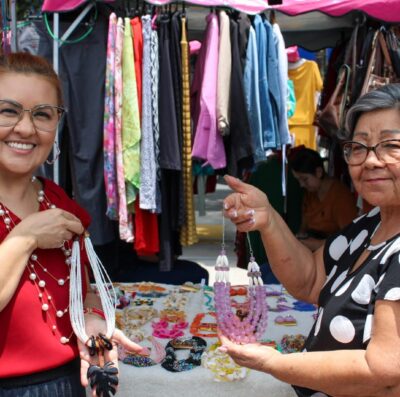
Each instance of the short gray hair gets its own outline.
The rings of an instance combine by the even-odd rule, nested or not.
[[[357,123],[362,114],[376,110],[391,109],[400,109],[400,84],[388,84],[376,90],[371,91],[365,95],[361,96],[349,110],[346,117],[346,127],[348,138],[352,137]]]

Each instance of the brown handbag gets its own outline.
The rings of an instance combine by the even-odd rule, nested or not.
[[[356,61],[357,40],[359,25],[358,23],[354,28],[345,53],[344,64],[339,68],[337,82],[335,89],[330,97],[328,102],[323,109],[317,111],[315,123],[329,135],[341,139],[345,139],[345,116],[350,102],[351,92],[351,88],[354,81]]]
[[[372,44],[372,49],[363,86],[360,95],[364,94],[388,84],[399,82],[399,80],[396,75],[393,68],[392,63],[385,39],[382,31],[378,30],[375,34]]]
[[[351,70],[348,65],[344,64],[339,71],[336,87],[325,107],[317,113],[317,124],[327,133],[332,136],[335,136],[340,139],[345,139],[345,114],[350,96],[350,90]]]

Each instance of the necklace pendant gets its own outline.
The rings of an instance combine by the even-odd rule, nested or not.
[[[56,313],[57,317],[61,318],[64,314],[64,312],[62,310],[58,310]]]
[[[69,339],[67,337],[63,336],[60,338],[60,342],[63,344],[67,344],[69,341]]]
[[[58,281],[58,285],[63,286],[65,284],[65,280],[63,279],[59,279]]]
[[[45,304],[42,305],[42,310],[46,312],[47,310],[48,312],[49,306],[49,305],[45,303]]]
[[[36,278],[36,274],[35,273],[31,273],[29,276],[30,280],[34,281]]]
[[[44,288],[46,286],[46,282],[44,280],[40,280],[38,284],[40,286],[38,287]]]

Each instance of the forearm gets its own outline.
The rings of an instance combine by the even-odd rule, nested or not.
[[[17,288],[30,256],[36,247],[36,240],[30,236],[13,236],[11,233],[0,245],[0,261],[1,265],[0,278],[0,311],[2,311],[12,298]]]
[[[287,383],[316,390],[321,391],[329,395],[340,397],[354,397],[358,396],[373,397],[396,397],[399,387],[398,379],[385,374],[385,371],[374,371],[368,364],[366,357],[366,351],[362,350],[341,351],[323,352],[312,352],[277,355],[271,360],[267,361],[267,365],[264,371]]]
[[[269,224],[264,229],[260,230],[261,236],[268,258],[269,263],[273,272],[278,279],[285,287],[291,295],[299,299],[316,303],[319,292],[317,285],[318,279],[316,261],[316,256],[295,237],[281,217],[273,209],[274,213]]]

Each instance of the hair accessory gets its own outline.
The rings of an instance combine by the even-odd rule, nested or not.
[[[90,265],[92,269],[104,314],[106,323],[106,337],[111,338],[115,329],[115,313],[116,295],[109,277],[104,267],[95,252],[89,236],[89,232],[85,232],[84,237],[84,245],[86,250]],[[71,266],[70,287],[70,317],[73,330],[79,339],[85,344],[89,338],[86,332],[83,306],[82,283],[82,276],[80,254],[80,249],[79,238],[77,237],[74,242],[72,248]]]
[[[199,337],[195,336],[191,338],[176,338],[169,342],[168,343],[165,348],[166,354],[165,358],[162,363],[162,367],[172,372],[181,372],[190,370],[197,366],[201,366],[201,357],[207,345],[206,341]],[[185,359],[178,360],[176,356],[176,349],[190,349],[189,357]]]
[[[217,259],[215,267],[216,273],[216,280],[214,284],[215,296],[215,305],[216,309],[218,326],[222,333],[231,340],[237,343],[245,343],[254,342],[263,337],[267,324],[267,314],[266,291],[265,287],[261,278],[260,268],[254,259],[248,234],[247,236],[250,249],[250,261],[248,265],[248,269],[249,285],[247,294],[248,306],[248,310],[246,314],[241,310],[233,313],[230,297],[229,266],[227,258],[225,254],[225,244],[224,217],[223,219],[223,235],[221,252]]]

